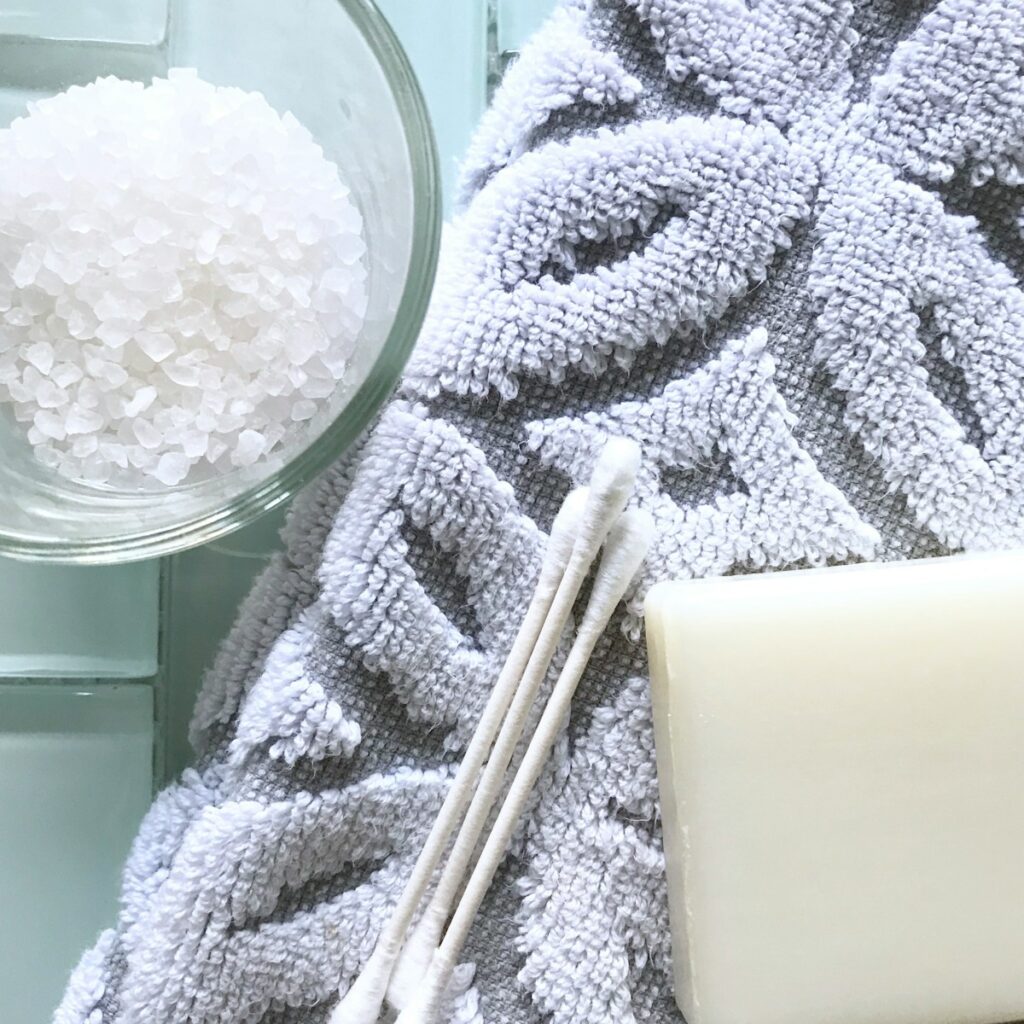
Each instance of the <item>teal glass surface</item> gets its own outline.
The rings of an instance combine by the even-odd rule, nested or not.
[[[50,1019],[70,972],[80,955],[115,920],[121,867],[152,795],[153,693],[147,684],[50,684],[0,683],[0,1020],[6,1024],[42,1024]]]
[[[506,0],[498,4],[497,15],[497,27],[499,48],[503,51],[518,50],[539,27],[555,7],[555,0]]]
[[[236,618],[241,604],[257,576],[281,545],[279,533],[286,514],[286,509],[275,509],[250,525],[217,542],[181,553],[167,560],[168,574],[163,678],[165,682],[163,706],[164,769],[167,782],[177,776],[194,758],[187,734],[193,708],[204,676]]]
[[[102,4],[80,0],[19,0],[0,9],[0,34],[12,36],[32,36],[60,40],[101,40],[111,42],[151,45],[159,43],[165,36],[168,13],[168,0],[106,0]]]
[[[458,171],[458,162],[486,105],[487,61],[487,0],[445,0],[441,3],[412,2],[408,0],[378,0],[378,6],[398,36],[410,59],[426,99],[434,129],[441,165],[447,210],[451,208],[451,199]]]
[[[139,678],[155,675],[158,664],[159,597],[159,563],[155,561],[108,567],[41,566],[0,557],[0,676],[25,677],[84,677]],[[7,708],[0,703],[0,724]]]
[[[84,84],[103,74],[115,74],[122,78],[145,81],[168,70],[164,45],[168,16],[168,0],[105,0],[101,3],[72,0],[21,0],[17,3],[0,3],[0,127],[25,114],[27,103],[75,84]]]

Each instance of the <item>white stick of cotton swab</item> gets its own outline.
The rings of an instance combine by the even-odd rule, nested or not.
[[[647,552],[654,535],[654,522],[646,512],[631,510],[625,513],[612,531],[583,621],[567,660],[454,913],[441,943],[434,953],[422,983],[394,1024],[438,1024],[452,973],[476,915],[554,743],[568,713],[573,695],[595,646]]]
[[[631,441],[616,439],[608,442],[597,460],[590,482],[588,497],[571,557],[536,644],[510,706],[441,876],[415,930],[407,939],[394,969],[387,993],[388,1002],[399,1010],[413,998],[427,969],[488,818],[500,794],[510,762],[521,737],[535,697],[542,684],[581,587],[600,548],[627,503],[633,489],[640,456],[639,448]]]
[[[473,794],[473,786],[523,674],[572,554],[587,502],[588,489],[579,488],[568,495],[553,523],[537,585],[524,619],[446,796],[405,887],[388,920],[381,931],[371,956],[332,1014],[329,1024],[375,1024],[381,1011],[392,969],[412,919],[426,892],[432,875],[464,810]]]

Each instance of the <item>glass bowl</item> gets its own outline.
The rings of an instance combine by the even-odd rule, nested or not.
[[[271,0],[94,0],[27,0],[12,6],[0,2],[0,124],[24,114],[27,101],[111,74],[147,82],[174,67],[192,67],[208,82],[261,91],[278,112],[291,111],[311,132],[339,169],[364,217],[369,304],[356,355],[331,403],[338,413],[306,447],[204,481],[156,490],[129,490],[70,482],[35,460],[21,427],[0,407],[0,553],[31,559],[86,563],[115,562],[167,554],[217,538],[245,524],[293,495],[353,443],[392,390],[416,339],[426,308],[436,265],[441,213],[437,155],[425,104],[410,66],[390,27],[370,0],[304,0],[300,5]]]

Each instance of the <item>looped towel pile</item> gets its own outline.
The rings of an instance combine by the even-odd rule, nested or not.
[[[207,680],[193,720],[199,763],[155,802],[125,869],[121,918],[80,961],[56,1020],[66,1024],[321,1024],[364,960],[414,858],[511,641],[536,579],[547,528],[570,482],[586,480],[595,453],[612,433],[636,438],[644,452],[637,501],[654,515],[660,534],[636,591],[589,667],[565,731],[478,921],[451,999],[451,1021],[495,1024],[679,1022],[671,996],[666,898],[641,617],[642,595],[654,580],[996,547],[1024,542],[1024,5],[1012,0],[592,0],[560,7],[512,68],[477,134],[463,171],[465,208],[451,228],[431,315],[400,390],[361,445],[296,502],[280,553],[257,583]]]

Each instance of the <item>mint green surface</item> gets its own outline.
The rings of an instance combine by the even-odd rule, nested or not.
[[[174,556],[166,561],[168,575],[164,664],[163,763],[166,780],[173,779],[193,760],[193,752],[188,741],[188,727],[199,688],[220,644],[232,626],[240,605],[258,574],[266,565],[272,552],[280,547],[279,534],[285,515],[285,509],[277,509],[221,541]]]
[[[62,40],[98,40],[149,45],[160,42],[164,37],[168,11],[168,0],[20,0],[0,7],[0,35],[36,36]]]
[[[46,684],[0,683],[0,997],[0,1020],[6,1024],[41,1024],[49,1020],[69,973],[83,951],[116,916],[120,869],[151,796],[153,694],[146,684]]]
[[[498,36],[499,46],[502,51],[518,50],[540,26],[555,6],[555,0],[509,0],[498,5]]]
[[[457,174],[458,161],[486,104],[487,60],[487,0],[445,0],[431,3],[420,0],[378,0],[378,5],[404,46],[423,90],[432,119],[441,163],[446,199],[450,199]]]
[[[163,51],[156,47],[103,42],[93,43],[70,43],[45,39],[25,39],[0,33],[0,127],[5,127],[16,118],[27,114],[29,103],[52,95],[75,84],[86,84],[103,75],[115,74],[124,79],[146,81],[167,71],[167,62]]]
[[[116,74],[123,78],[145,81],[168,70],[162,44],[166,32],[168,0],[20,0],[16,3],[0,3],[0,128],[26,113],[28,103],[51,95],[74,84],[86,84],[101,75]]]
[[[157,672],[159,565],[154,562],[108,567],[43,566],[0,558],[0,676],[140,678]],[[6,706],[0,702],[0,730],[5,726]]]

